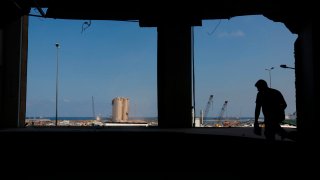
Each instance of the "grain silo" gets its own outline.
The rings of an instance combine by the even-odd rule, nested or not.
[[[127,98],[121,97],[117,97],[112,100],[112,121],[115,122],[121,122],[126,121],[128,120],[129,108],[129,99]]]
[[[129,110],[129,99],[127,98],[123,98],[122,103],[122,119],[123,121],[127,121],[128,120]]]
[[[115,122],[120,122],[122,118],[121,109],[122,109],[121,104],[122,106],[121,99],[120,97],[117,97],[113,99],[112,102],[112,121]]]

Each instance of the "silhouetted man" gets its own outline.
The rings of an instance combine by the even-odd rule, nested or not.
[[[282,139],[286,137],[287,133],[280,125],[280,124],[285,118],[285,109],[287,105],[283,96],[280,91],[268,87],[267,82],[261,79],[256,82],[255,86],[257,87],[258,91],[256,99],[255,116],[255,121],[254,125],[255,133],[258,132],[259,127],[258,120],[260,115],[261,107],[264,116],[264,120],[265,128],[264,134],[267,140],[275,140],[275,135],[278,134],[280,135]]]

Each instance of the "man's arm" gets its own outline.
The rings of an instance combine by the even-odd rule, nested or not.
[[[257,103],[256,104],[255,110],[255,114],[254,129],[254,134],[259,135],[261,135],[261,127],[260,129],[258,121],[259,117],[261,108],[261,104]]]
[[[261,105],[258,103],[256,103],[255,112],[255,123],[258,123],[258,120],[260,115]]]

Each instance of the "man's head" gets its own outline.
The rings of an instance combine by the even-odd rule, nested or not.
[[[268,88],[267,82],[265,80],[261,79],[257,81],[255,85],[257,87],[258,91],[262,91]]]

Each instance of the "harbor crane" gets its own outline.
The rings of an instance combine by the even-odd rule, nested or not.
[[[225,113],[228,101],[225,101],[221,109],[220,113],[218,117],[218,121],[216,126],[220,126],[219,127],[221,126],[221,120],[223,117],[224,113]]]
[[[206,105],[205,111],[204,114],[202,110],[201,109],[200,115],[201,113],[200,124],[205,126],[207,125],[204,125],[204,121],[207,117],[208,113],[210,109],[211,106],[212,108],[213,100],[213,95],[211,95],[210,94],[209,99]]]
[[[219,115],[218,118],[220,121],[222,119],[227,106],[228,101],[225,101],[222,107]]]
[[[203,119],[207,118],[207,117],[209,110],[213,103],[213,95],[210,95],[209,99],[207,103],[205,111],[203,117]]]

